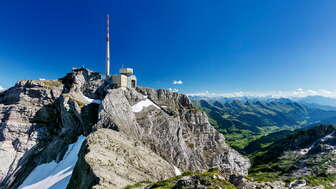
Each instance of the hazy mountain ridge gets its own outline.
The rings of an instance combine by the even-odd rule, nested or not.
[[[333,124],[336,116],[336,110],[329,110],[312,107],[287,99],[264,99],[263,101],[246,99],[242,100],[230,99],[226,99],[221,101],[212,99],[210,100],[200,100],[194,101],[195,105],[206,112],[210,118],[210,123],[226,136],[228,142],[234,147],[242,152],[244,147],[250,142],[261,136],[277,131],[287,129],[291,130],[313,124],[324,123],[329,124]]]
[[[336,98],[321,96],[318,95],[301,97],[281,97],[263,96],[257,97],[259,96],[247,96],[231,97],[217,96],[213,97],[209,96],[204,96],[190,95],[189,98],[193,101],[205,100],[211,102],[218,101],[222,103],[229,102],[233,102],[231,101],[237,100],[245,102],[249,101],[250,102],[254,102],[258,101],[265,102],[281,102],[285,103],[290,102],[297,102],[305,105],[311,107],[328,110],[336,110]]]
[[[312,106],[287,99],[278,99],[274,101],[269,99],[263,101],[245,99],[241,100],[233,99],[222,101],[212,99],[194,101],[195,105],[207,112],[211,123],[216,128],[226,136],[227,142],[241,152],[249,156],[252,161],[252,167],[249,176],[255,180],[264,182],[268,181],[285,180],[290,183],[292,178],[302,179],[310,184],[322,184],[328,188],[333,188],[336,183],[335,164],[336,166],[336,147],[335,126],[322,124],[335,124],[335,110],[321,109],[317,106]],[[268,124],[273,124],[273,127],[268,127]]]

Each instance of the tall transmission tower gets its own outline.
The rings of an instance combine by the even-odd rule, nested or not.
[[[109,76],[110,76],[110,44],[109,29],[109,16],[107,13],[106,20],[106,44],[107,42],[106,46],[107,44],[106,49],[106,75]]]

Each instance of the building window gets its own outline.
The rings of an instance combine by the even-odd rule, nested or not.
[[[131,85],[134,89],[136,86],[136,81],[135,80],[131,80]]]

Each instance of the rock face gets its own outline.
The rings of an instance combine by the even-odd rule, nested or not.
[[[34,154],[34,150],[39,150],[37,144],[46,142],[48,139],[48,135],[52,132],[52,128],[56,128],[55,108],[54,104],[56,99],[60,97],[62,90],[62,83],[58,81],[19,81],[15,86],[0,94],[0,177],[0,183],[3,181],[7,182],[14,173],[19,165],[19,161],[25,161],[29,155]]]
[[[254,167],[263,166],[270,162],[277,166],[279,173],[281,170],[281,175],[285,177],[294,178],[292,177],[299,178],[305,176],[309,176],[313,175],[317,176],[330,175],[335,174],[336,166],[336,127],[331,125],[321,125],[315,127],[297,131],[294,131],[285,138],[275,142],[264,150],[260,155],[256,156],[254,162],[255,162]],[[279,169],[283,167],[286,168]]]
[[[317,127],[312,129],[312,132],[318,132],[327,133],[323,136],[313,141],[310,141],[310,145],[305,148],[299,148],[294,151],[289,152],[285,152],[281,158],[284,159],[290,159],[294,157],[292,156],[302,157],[295,163],[295,167],[293,171],[290,175],[292,177],[298,177],[315,174],[315,175],[330,174],[336,174],[336,127]]]
[[[94,87],[97,80],[102,81],[97,78],[95,73],[82,69],[78,69],[59,80],[34,80],[20,81],[13,87],[1,93],[0,94],[0,188],[17,188],[29,174],[33,168],[40,164],[55,160],[60,162],[69,144],[75,142],[78,136],[89,131],[89,126],[93,121],[98,108],[96,105],[88,105],[82,108],[80,108],[86,104],[76,97],[84,91],[96,91],[92,94],[98,94],[98,90]],[[84,82],[80,78],[85,78],[85,85],[80,84]]]
[[[99,114],[100,121],[94,127],[111,127],[142,142],[143,144],[175,166],[184,170],[206,170],[210,168],[217,167],[228,174],[237,173],[246,174],[249,167],[249,161],[228,146],[225,142],[224,137],[213,128],[209,123],[207,117],[204,112],[199,111],[193,108],[191,103],[188,98],[184,95],[169,92],[165,90],[157,90],[141,88],[137,88],[137,90],[131,89],[117,89],[109,90],[102,103],[102,109]],[[150,99],[154,105],[144,107],[141,111],[137,112],[132,111],[132,108],[138,104]]]
[[[89,186],[93,186],[93,188],[123,188],[127,185],[146,180],[158,180],[173,176],[175,176],[175,171],[173,166],[153,152],[132,139],[119,132],[109,129],[100,129],[89,135],[86,143],[83,147],[79,162],[76,167],[77,170],[74,174],[68,188],[89,188]]]
[[[230,182],[235,185],[236,188],[239,189],[324,189],[324,187],[322,186],[308,186],[305,180],[296,180],[291,183],[288,186],[287,184],[281,181],[267,182],[256,182],[250,181],[240,175],[239,176],[235,175],[231,175],[230,178]]]
[[[236,174],[245,176],[250,165],[249,160],[243,157],[225,143],[223,135],[217,132],[209,123],[206,115],[193,107],[187,96],[165,90],[157,90],[144,88],[128,89],[121,88],[112,89],[110,81],[102,79],[100,74],[81,68],[74,70],[63,78],[51,81],[50,80],[20,81],[15,86],[0,94],[0,187],[7,188],[17,188],[37,165],[53,161],[61,161],[69,145],[77,140],[78,136],[83,135],[87,136],[87,140],[82,147],[77,164],[68,188],[115,188],[145,180],[157,180],[175,175],[177,168],[181,170],[204,170],[217,167],[226,175]]]

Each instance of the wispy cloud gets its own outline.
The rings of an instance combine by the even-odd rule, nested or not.
[[[281,91],[261,92],[245,92],[241,91],[237,92],[221,93],[212,93],[208,91],[197,93],[187,94],[190,96],[194,96],[215,97],[262,97],[283,98],[298,98],[310,96],[321,96],[333,98],[336,98],[336,91],[333,91],[321,89],[316,90],[297,88],[299,89],[297,89],[293,91]]]
[[[176,88],[169,88],[168,90],[172,92],[177,92],[180,91]]]
[[[183,81],[179,80],[174,80],[173,83],[175,85],[179,85],[183,84]]]
[[[5,90],[7,89],[1,86],[0,87],[0,92],[4,91]]]

